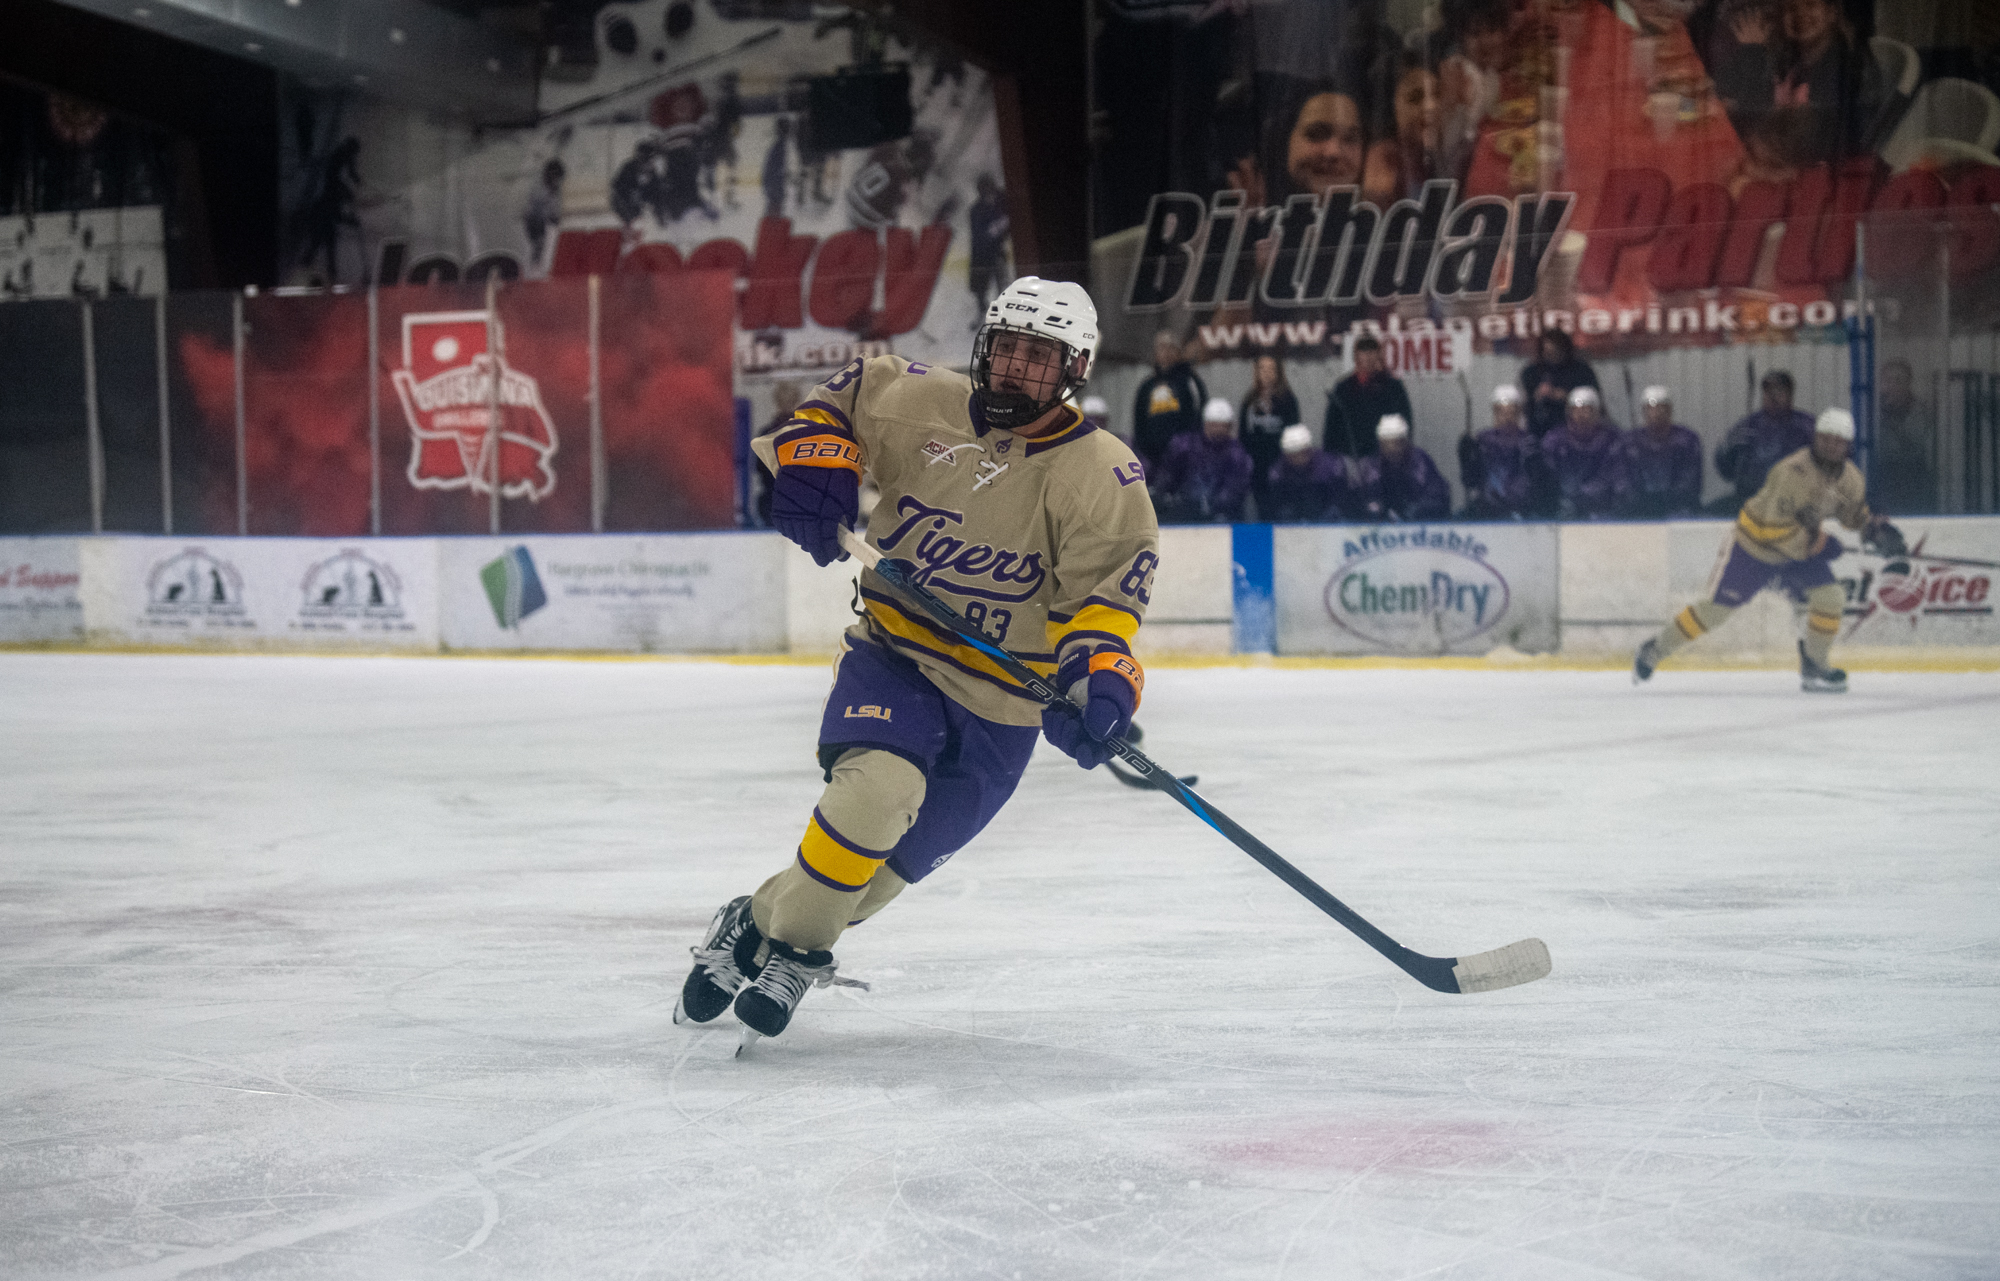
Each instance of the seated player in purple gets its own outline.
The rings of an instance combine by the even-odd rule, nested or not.
[[[1614,516],[1621,486],[1617,430],[1602,415],[1599,395],[1595,387],[1579,386],[1569,394],[1568,417],[1563,425],[1547,433],[1541,444],[1542,467],[1551,515],[1561,520],[1594,520]]]
[[[1182,433],[1169,442],[1164,461],[1153,481],[1153,495],[1159,521],[1164,524],[1229,523],[1241,520],[1251,485],[1253,464],[1249,453],[1236,438],[1236,412],[1228,400],[1217,396],[1206,404],[1200,433]]]
[[[1310,429],[1301,423],[1285,427],[1280,436],[1280,457],[1269,470],[1264,497],[1269,510],[1260,510],[1259,519],[1275,523],[1337,522],[1351,519],[1352,488],[1347,460],[1314,446]]]
[[[1813,418],[1793,407],[1794,385],[1791,374],[1783,370],[1768,371],[1760,382],[1760,409],[1735,423],[1715,453],[1715,465],[1723,479],[1732,483],[1737,505],[1748,502],[1762,487],[1769,472],[1776,462],[1810,445],[1815,434]]]
[[[1493,425],[1473,435],[1462,436],[1458,448],[1461,482],[1468,497],[1464,517],[1482,520],[1525,519],[1533,514],[1538,457],[1536,441],[1526,429],[1521,391],[1511,383],[1496,386],[1491,397]]]
[[[1375,428],[1380,451],[1376,456],[1362,459],[1357,465],[1358,516],[1364,520],[1404,522],[1444,519],[1450,512],[1449,486],[1427,452],[1411,444],[1409,423],[1399,415],[1387,415]]]
[[[774,471],[772,523],[822,565],[845,558],[838,535],[857,521],[859,482],[865,470],[881,491],[866,537],[883,555],[919,566],[924,584],[1079,705],[1081,716],[1048,709],[976,648],[940,627],[870,568],[858,576],[862,616],[843,636],[817,739],[825,787],[798,843],[773,877],[718,910],[683,986],[674,1021],[709,1022],[733,1007],[749,1038],[783,1032],[806,990],[835,982],[834,943],[972,841],[1013,793],[1040,734],[1088,769],[1109,758],[1104,739],[1127,731],[1144,679],[1131,650],[1157,566],[1157,527],[1133,451],[1063,402],[1089,376],[1098,341],[1095,306],[1079,284],[1018,278],[991,302],[973,344],[970,377],[889,355],[855,360],[811,393],[779,432],[752,445]]]
[[[1663,519],[1695,516],[1700,508],[1703,460],[1700,438],[1690,429],[1673,422],[1673,403],[1668,388],[1656,385],[1645,388],[1641,398],[1643,425],[1628,432],[1619,440],[1622,488],[1618,514],[1629,519]]]
[[[1854,438],[1854,420],[1846,410],[1829,407],[1818,416],[1811,444],[1782,459],[1770,469],[1762,488],[1742,507],[1709,599],[1691,603],[1635,654],[1634,683],[1648,681],[1661,661],[1713,629],[1763,589],[1776,584],[1806,608],[1806,633],[1799,643],[1801,686],[1807,692],[1845,692],[1846,672],[1827,665],[1845,608],[1845,591],[1830,569],[1843,544],[1823,531],[1822,522],[1830,516],[1848,529],[1861,531],[1864,544],[1882,556],[1902,556],[1907,550],[1901,533],[1886,518],[1869,512],[1862,472],[1847,458]]]

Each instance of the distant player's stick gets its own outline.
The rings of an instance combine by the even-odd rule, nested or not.
[[[1104,743],[1119,758],[1307,899],[1425,986],[1444,993],[1478,993],[1535,981],[1551,972],[1548,950],[1540,939],[1528,938],[1488,952],[1456,958],[1438,958],[1417,953],[1396,942],[1124,740],[1112,737]],[[886,558],[850,530],[841,529],[841,542],[852,554],[937,621],[986,656],[1044,704],[1080,716],[1082,711],[1007,650],[1001,648],[915,579],[907,563]]]
[[[2000,569],[2000,562],[1968,558],[1942,556],[1915,550],[1911,550],[1892,556],[1883,557],[1892,560],[1914,560],[1986,569]],[[1869,551],[1865,547],[1857,549],[1843,546],[1844,553],[1860,550],[1870,555],[1882,556],[1882,553]]]

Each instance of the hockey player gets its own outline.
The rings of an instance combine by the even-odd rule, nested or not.
[[[818,758],[827,785],[784,869],[718,911],[685,982],[676,1018],[706,1023],[732,1007],[749,1033],[782,1033],[807,989],[836,981],[832,948],[845,930],[867,919],[973,839],[1010,797],[1040,733],[1088,769],[1109,758],[1103,739],[1126,732],[1139,701],[1144,676],[1129,647],[1149,599],[1159,532],[1133,451],[1063,402],[1090,374],[1098,339],[1095,308],[1081,286],[1028,276],[996,295],[974,340],[971,378],[890,355],[855,361],[808,395],[784,430],[753,445],[775,472],[772,523],[824,565],[844,557],[837,535],[857,518],[857,490],[865,469],[882,491],[866,535],[883,556],[913,563],[922,582],[1080,704],[1081,718],[1048,710],[978,651],[941,628],[869,569],[860,575],[863,616],[844,636],[819,734]]]
[[[1463,435],[1458,446],[1461,482],[1467,494],[1466,519],[1526,519],[1531,513],[1539,467],[1538,444],[1525,428],[1522,392],[1510,383],[1495,386],[1491,398],[1493,425],[1475,435]]]
[[[1672,394],[1666,386],[1654,385],[1644,389],[1641,399],[1643,424],[1623,435],[1618,443],[1621,479],[1620,514],[1629,520],[1692,517],[1699,511],[1703,462],[1700,438],[1690,429],[1674,422]]]
[[[1721,567],[1711,599],[1690,604],[1655,637],[1644,642],[1634,658],[1634,682],[1649,680],[1659,662],[1715,627],[1764,588],[1776,582],[1807,609],[1807,635],[1799,643],[1802,688],[1809,692],[1844,692],[1846,672],[1826,665],[1844,607],[1844,593],[1829,567],[1843,548],[1820,529],[1823,518],[1832,517],[1849,529],[1862,531],[1863,543],[1884,556],[1905,552],[1903,536],[1886,518],[1869,513],[1861,471],[1847,458],[1854,436],[1854,419],[1845,409],[1828,408],[1817,417],[1812,443],[1779,461],[1740,512],[1725,563]]]
[[[1619,432],[1603,418],[1600,396],[1596,388],[1588,385],[1575,387],[1568,395],[1568,415],[1564,424],[1548,432],[1542,439],[1540,461],[1549,513],[1559,520],[1594,520],[1611,516],[1622,488],[1621,461],[1618,446]]]

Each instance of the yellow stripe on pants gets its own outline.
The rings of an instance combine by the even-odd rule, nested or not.
[[[809,822],[799,848],[799,859],[808,869],[837,888],[848,890],[859,890],[866,886],[886,859],[855,851],[842,844],[824,829],[816,814]]]

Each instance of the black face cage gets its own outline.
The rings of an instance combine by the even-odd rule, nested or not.
[[[1011,333],[1034,339],[1052,346],[1057,353],[1058,365],[1054,390],[1047,397],[1034,401],[1040,413],[1070,397],[1085,381],[1071,373],[1078,360],[1077,350],[1048,334],[1003,325],[989,324],[982,327],[976,335],[971,364],[972,379],[976,388],[992,392],[990,381],[993,345],[1000,334]],[[1021,395],[1026,393],[1001,393]]]

